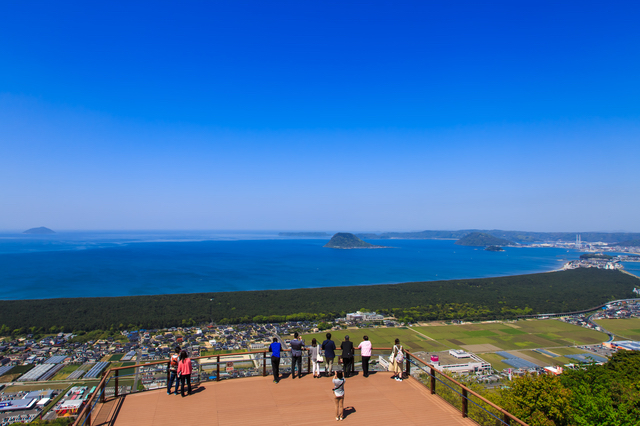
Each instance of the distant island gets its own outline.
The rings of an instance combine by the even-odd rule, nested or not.
[[[350,233],[336,233],[331,239],[324,247],[328,248],[345,249],[368,249],[385,248],[389,248],[389,247],[374,245],[361,240],[361,239]]]
[[[55,231],[45,227],[39,227],[35,228],[32,228],[27,230],[22,233],[24,234],[55,234]]]
[[[514,243],[508,240],[496,237],[492,235],[484,233],[477,232],[473,232],[466,235],[454,243],[458,245],[469,246],[479,246],[477,247],[490,246],[505,246],[514,245]]]
[[[281,232],[277,235],[285,237],[314,237],[312,238],[319,237],[328,237],[331,235],[325,232]]]
[[[580,259],[595,259],[610,260],[614,258],[612,256],[600,253],[586,253],[581,255],[580,254]]]
[[[485,248],[485,251],[500,252],[504,251],[503,247],[497,246],[492,245]]]
[[[487,234],[519,244],[527,244],[547,242],[574,242],[578,233],[583,242],[601,242],[626,246],[640,245],[640,233],[630,233],[582,232],[538,232],[470,229],[453,231],[439,230],[429,230],[414,232],[385,232],[377,234],[375,233],[357,233],[358,238],[375,239],[448,239],[457,240],[471,233],[477,232]],[[631,242],[635,244],[627,244]]]

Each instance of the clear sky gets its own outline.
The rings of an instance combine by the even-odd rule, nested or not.
[[[7,1],[0,3],[0,229],[9,230],[45,226],[55,229],[188,229],[377,231],[474,228],[549,231],[639,231],[640,189],[640,2],[597,1],[336,2],[91,2]]]

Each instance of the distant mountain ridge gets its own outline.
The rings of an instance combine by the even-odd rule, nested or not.
[[[496,237],[492,235],[484,233],[477,232],[473,232],[466,235],[454,243],[458,245],[483,247],[490,246],[504,246],[515,245],[514,243],[508,240]]]
[[[357,237],[353,234],[349,233],[336,233],[327,244],[322,247],[329,248],[344,249],[381,248],[387,248],[387,247],[375,245],[366,242]]]
[[[31,228],[23,232],[23,234],[55,234],[55,231],[45,227],[38,227],[36,228]]]
[[[416,232],[386,232],[378,234],[372,233],[360,233],[356,234],[359,238],[376,239],[459,239],[472,232],[478,232],[491,235],[495,237],[502,238],[517,243],[526,244],[548,242],[571,242],[576,240],[576,236],[580,234],[582,242],[601,242],[614,244],[629,240],[635,240],[640,239],[640,233],[616,233],[594,232],[540,232],[518,231],[490,230],[468,229],[467,230],[445,231],[428,230]]]
[[[291,237],[329,237],[330,234],[329,234],[325,232],[279,232],[278,236]]]

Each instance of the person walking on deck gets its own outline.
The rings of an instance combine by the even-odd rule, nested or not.
[[[279,369],[281,357],[281,350],[282,346],[281,345],[276,337],[274,337],[272,342],[269,347],[269,351],[272,353],[271,358],[271,362],[274,379],[274,382],[277,383],[279,382]]]
[[[167,368],[168,376],[169,374],[167,385],[167,393],[169,396],[172,392],[171,390],[174,380],[175,382],[175,394],[178,394],[179,385],[180,381],[178,378],[177,374],[179,359],[179,357],[181,350],[180,346],[176,346],[175,353],[171,355]]]
[[[347,334],[344,341],[341,344],[343,364],[344,375],[345,379],[349,377],[351,373],[353,368],[354,354],[354,348],[353,343],[349,340],[349,336]]]
[[[300,341],[298,332],[294,332],[294,340],[290,341],[292,360],[292,378],[295,379],[296,365],[298,370],[298,377],[301,378],[302,376],[302,351],[304,348],[304,343],[301,339]]]
[[[360,349],[361,353],[362,364],[363,374],[364,377],[368,377],[369,373],[369,362],[372,352],[372,344],[369,340],[368,335],[363,335],[363,341],[358,345],[358,349]]]
[[[331,333],[326,333],[326,340],[322,343],[321,348],[324,352],[325,356],[325,373],[327,377],[332,377],[332,370],[333,364],[335,357],[335,350],[337,349],[335,343],[331,339]]]

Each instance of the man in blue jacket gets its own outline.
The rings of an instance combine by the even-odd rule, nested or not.
[[[332,377],[332,369],[333,363],[335,356],[336,345],[331,339],[331,333],[326,333],[326,340],[321,344],[321,349],[325,351],[325,373],[328,377]]]
[[[273,338],[273,343],[271,343],[269,347],[269,351],[272,352],[271,361],[272,369],[274,378],[274,382],[277,384],[279,381],[279,370],[280,362],[281,354],[280,356],[281,350],[281,345],[276,337]]]

